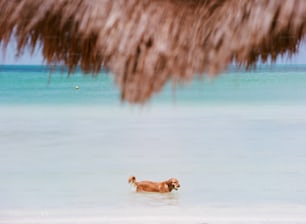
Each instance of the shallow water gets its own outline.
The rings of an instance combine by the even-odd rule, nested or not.
[[[67,108],[38,108],[34,107],[2,108],[0,113],[1,131],[1,155],[0,159],[1,169],[1,198],[0,209],[4,211],[70,211],[70,214],[80,209],[92,211],[113,211],[129,209],[131,213],[153,208],[158,214],[166,209],[187,209],[201,217],[205,217],[200,208],[212,209],[219,206],[228,208],[259,207],[266,206],[273,209],[283,206],[287,207],[290,215],[298,205],[300,210],[306,209],[306,153],[305,149],[306,117],[306,107],[292,107],[264,107],[255,111],[253,107],[173,108],[153,109],[146,112],[133,112],[123,109],[71,107]],[[163,180],[173,176],[181,181],[181,190],[168,194],[136,194],[126,182],[130,174],[140,179]]]
[[[247,90],[238,90],[230,84],[232,79],[221,81],[233,97],[235,91],[250,91],[258,94],[256,102],[237,97],[225,103],[220,95],[216,103],[206,102],[205,94],[193,102],[177,100],[166,105],[168,93],[163,93],[150,104],[141,108],[112,104],[108,105],[104,98],[100,101],[92,100],[90,94],[67,89],[69,85],[62,82],[63,90],[28,89],[27,97],[21,100],[22,96],[19,83],[2,82],[0,90],[1,96],[0,109],[0,223],[107,223],[112,222],[127,223],[245,223],[246,221],[254,223],[306,223],[306,137],[306,93],[302,85],[305,79],[298,72],[295,76],[295,88],[290,87],[291,95],[283,99],[260,96],[260,85],[252,86]],[[181,188],[177,191],[167,194],[135,193],[126,181],[130,175],[135,175],[139,180],[146,179],[159,181],[174,177],[180,180]],[[42,96],[51,99],[47,103],[34,94],[46,91]],[[176,94],[183,97],[192,94],[185,89]],[[260,80],[270,87],[277,84],[270,80]],[[111,101],[115,102],[116,90],[111,90],[110,95],[114,97]],[[283,92],[290,92],[282,82]],[[209,87],[213,92],[221,86]],[[12,80],[7,74],[0,77]],[[99,91],[94,86],[92,94]],[[279,89],[275,88],[275,93],[282,93]],[[86,80],[89,89],[91,81]],[[77,99],[82,94],[82,100]]]

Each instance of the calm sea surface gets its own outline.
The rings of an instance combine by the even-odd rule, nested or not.
[[[161,93],[156,94],[150,102],[143,106],[131,106],[120,101],[120,95],[111,75],[103,72],[96,77],[76,72],[68,77],[66,72],[55,71],[52,75],[45,66],[8,66],[0,65],[0,224],[23,223],[196,223],[244,223],[251,221],[255,223],[306,223],[306,65],[285,65],[263,66],[249,72],[232,69],[211,81],[203,77],[191,83],[176,87],[175,93],[171,84],[167,85]],[[135,175],[139,180],[146,179],[160,181],[175,176],[182,183],[179,191],[166,194],[135,193],[126,181],[130,175]]]

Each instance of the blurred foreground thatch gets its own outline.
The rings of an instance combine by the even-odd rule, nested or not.
[[[306,32],[306,0],[0,0],[0,41],[5,48],[12,37],[17,40],[18,54],[22,54],[25,47],[29,46],[33,49],[41,46],[45,61],[49,64],[67,65],[71,71],[78,66],[86,73],[98,73],[101,67],[107,68],[113,73],[122,93],[122,99],[132,102],[145,102],[155,92],[159,92],[166,81],[171,80],[175,83],[188,80],[197,75],[205,73],[214,75],[224,70],[232,62],[247,67],[256,63],[259,59],[263,61],[270,59],[275,60],[277,56],[286,53],[292,54],[297,51],[299,44]]]

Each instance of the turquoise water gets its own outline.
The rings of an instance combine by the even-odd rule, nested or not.
[[[90,76],[91,75],[84,76],[80,73],[76,73],[69,76],[65,72],[57,71],[53,73],[50,72],[47,67],[41,66],[0,66],[0,92],[1,90],[0,104],[7,104],[12,105],[17,104],[23,104],[27,105],[32,104],[42,104],[46,105],[51,104],[95,104],[99,105],[108,104],[118,104],[118,92],[113,84],[109,75],[103,74],[96,77]],[[77,84],[81,87],[78,91],[74,88]]]
[[[111,75],[103,73],[96,77],[84,76],[78,72],[70,76],[58,71],[51,75],[45,67],[29,66],[0,66],[0,224],[41,223],[214,223],[306,223],[306,87],[306,65],[291,65],[287,66],[260,67],[252,72],[238,71],[233,69],[213,80],[205,79],[177,87],[175,94],[170,83],[147,104],[140,107],[121,103],[118,89],[113,83]],[[130,175],[134,175],[140,180],[147,179],[159,181],[174,177],[179,178],[181,185],[179,191],[168,194],[136,194],[126,182]]]
[[[156,94],[149,103],[156,103],[169,105],[175,103],[203,105],[208,104],[230,104],[235,103],[252,104],[260,103],[269,104],[296,103],[305,102],[306,90],[305,86],[306,78],[306,65],[276,65],[272,66],[259,66],[256,70],[252,70],[248,72],[231,69],[226,73],[214,79],[208,79],[204,77],[196,78],[194,82],[174,87],[169,83],[161,93]],[[99,105],[120,105],[120,96],[118,86],[115,85],[110,74],[103,72],[95,77],[91,75],[83,75],[78,71],[69,76],[64,72],[58,70],[51,74],[45,66],[16,66],[2,65],[0,68],[0,104],[23,104],[27,105],[32,104],[65,104],[86,105],[90,104]],[[75,90],[75,86],[80,86],[79,90]]]

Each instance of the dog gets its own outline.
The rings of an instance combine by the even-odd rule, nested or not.
[[[131,176],[128,180],[128,183],[133,184],[131,185],[135,186],[137,192],[150,192],[167,193],[172,191],[173,190],[178,190],[178,189],[180,186],[179,181],[175,178],[171,178],[168,180],[161,182],[143,181],[137,182],[135,176]]]

